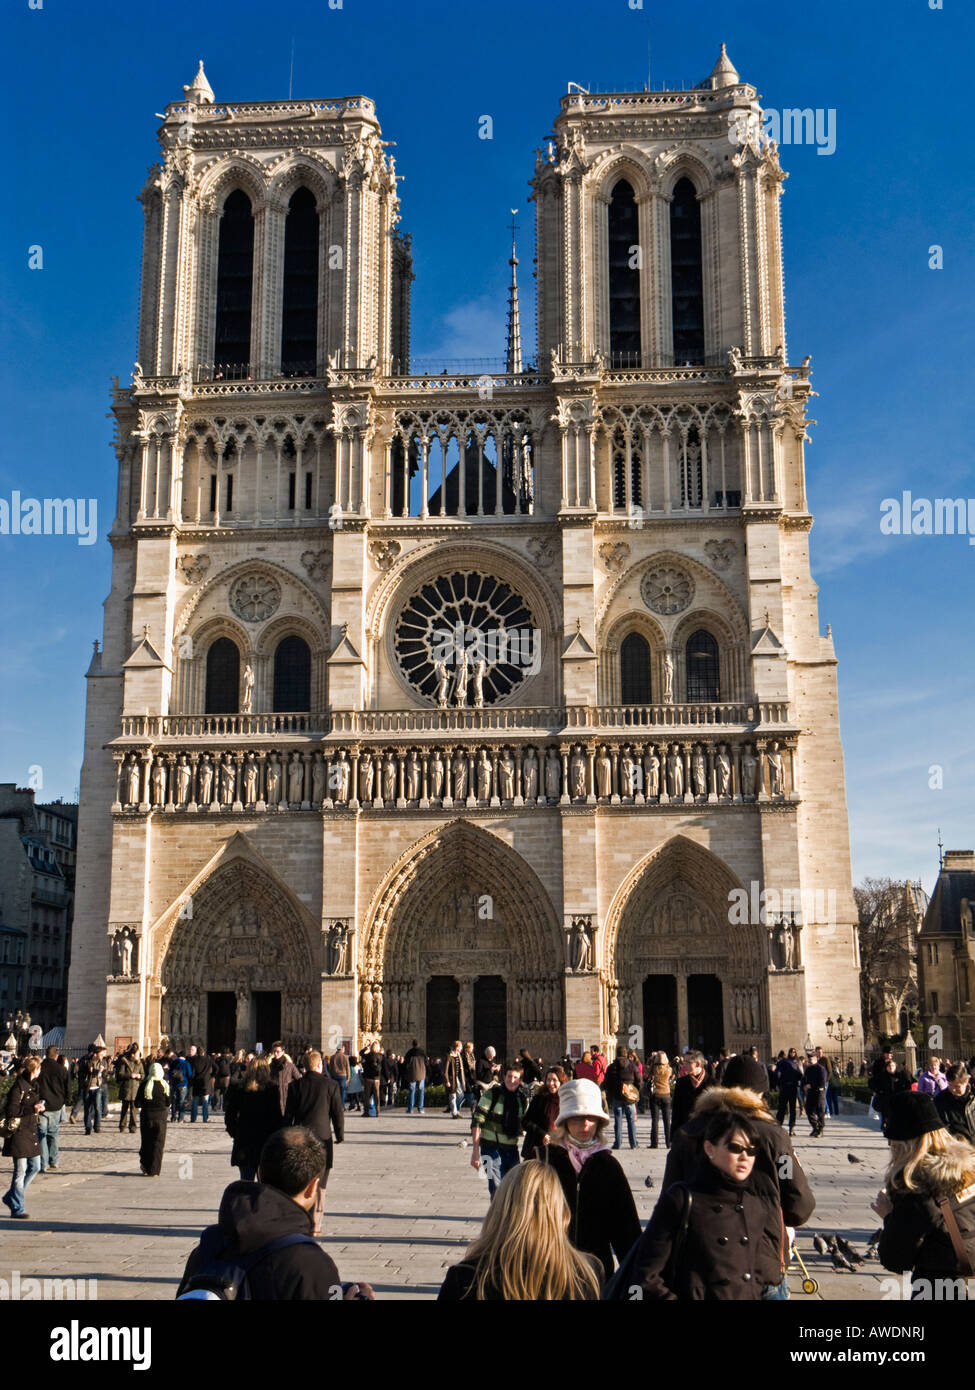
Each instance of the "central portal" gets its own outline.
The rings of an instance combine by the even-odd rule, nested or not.
[[[473,1039],[477,1056],[482,1056],[486,1047],[493,1046],[498,1054],[498,1060],[505,1064],[508,1049],[507,1034],[507,989],[504,979],[499,976],[492,975],[479,977],[474,985],[473,1008]]]
[[[449,976],[435,976],[427,982],[426,1001],[426,1025],[425,1050],[429,1056],[445,1058],[459,1036],[460,1022],[459,986],[456,978]]]

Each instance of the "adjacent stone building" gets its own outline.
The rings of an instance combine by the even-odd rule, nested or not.
[[[217,104],[202,69],[159,129],[162,156],[141,193],[145,224],[138,360],[131,385],[114,389],[119,475],[112,588],[90,668],[70,1032],[241,1046],[260,1040],[444,1045],[457,1036],[557,1057],[570,1045],[789,1047],[830,1012],[858,1013],[858,970],[833,640],[819,630],[803,460],[810,365],[787,365],[779,204],[784,176],[775,148],[756,134],[757,95],[722,54],[711,76],[693,90],[564,96],[531,180],[536,223],[538,356],[522,351],[514,248],[507,351],[496,372],[410,372],[410,241],[399,232],[398,178],[369,98]]]
[[[975,931],[972,924],[975,907],[975,852],[966,851],[945,851],[941,868],[918,938],[918,984],[925,1049],[955,1060],[968,1060],[975,1056]]]

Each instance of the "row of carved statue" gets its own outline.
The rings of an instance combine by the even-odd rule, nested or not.
[[[336,750],[327,752],[142,753],[116,754],[116,809],[308,809],[335,806],[395,807],[463,803],[559,804],[571,801],[648,802],[782,799],[795,781],[791,748],[760,740],[754,744],[668,743],[640,745],[528,746]]]

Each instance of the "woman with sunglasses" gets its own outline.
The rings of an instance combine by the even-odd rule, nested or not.
[[[752,1178],[761,1140],[751,1121],[728,1109],[716,1110],[705,1132],[703,1149],[707,1162],[688,1183],[675,1184],[662,1195],[638,1246],[633,1283],[642,1285],[645,1299],[673,1301],[756,1301],[762,1298],[764,1282],[762,1248],[769,1239],[786,1240],[779,1206],[768,1201]]]

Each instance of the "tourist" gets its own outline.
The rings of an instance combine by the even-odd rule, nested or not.
[[[449,1267],[438,1297],[445,1301],[533,1301],[598,1300],[600,1281],[595,1261],[574,1249],[568,1237],[570,1212],[556,1174],[545,1164],[533,1159],[510,1171],[498,1188],[497,1197],[486,1215],[481,1233],[468,1248],[461,1263]]]
[[[417,1040],[413,1039],[411,1046],[404,1056],[402,1081],[409,1087],[407,1114],[412,1116],[417,1096],[419,1115],[425,1114],[425,1097],[427,1066],[427,1056],[419,1046]]]
[[[177,1296],[193,1291],[199,1298],[206,1298],[206,1271],[224,1262],[231,1267],[284,1237],[306,1237],[269,1253],[251,1265],[245,1277],[249,1298],[258,1301],[333,1301],[341,1289],[343,1299],[371,1299],[375,1297],[369,1284],[342,1285],[334,1262],[312,1238],[313,1214],[326,1155],[322,1145],[308,1129],[298,1126],[279,1130],[269,1138],[260,1156],[260,1181],[232,1183],[223,1193],[217,1224],[207,1228],[188,1259]],[[194,1280],[205,1285],[199,1291],[193,1289]]]
[[[699,1096],[713,1084],[709,1078],[706,1060],[702,1053],[696,1050],[687,1052],[684,1061],[685,1072],[675,1082],[672,1106],[672,1135],[686,1123]]]
[[[789,1135],[793,1135],[795,1130],[798,1096],[803,1077],[803,1072],[797,1049],[793,1047],[789,1049],[788,1055],[780,1051],[774,1071],[779,1097],[776,1119],[779,1124],[783,1124],[787,1109],[789,1116]]]
[[[68,1069],[59,1057],[57,1048],[51,1045],[46,1051],[38,1077],[39,1098],[44,1101],[45,1109],[39,1113],[37,1129],[40,1146],[40,1171],[58,1171],[59,1145],[59,1130],[64,1108],[67,1103],[70,1084]]]
[[[887,1119],[887,1137],[890,1144],[890,1163],[885,1177],[885,1184],[871,1206],[885,1223],[877,1251],[881,1265],[896,1274],[911,1270],[912,1299],[945,1296],[946,1287],[958,1301],[967,1299],[965,1274],[975,1266],[975,1149],[965,1140],[951,1135],[944,1125],[932,1097],[926,1093],[898,1092],[892,1096]],[[934,1291],[939,1281],[954,1281],[941,1284],[941,1295]]]
[[[542,1085],[531,1100],[525,1113],[524,1122],[525,1139],[522,1148],[522,1159],[545,1158],[544,1147],[549,1143],[556,1126],[559,1109],[559,1089],[568,1080],[562,1067],[552,1067],[545,1072]]]
[[[594,1079],[597,1085],[602,1086],[604,1081],[608,1065],[607,1059],[598,1046],[593,1046],[591,1054],[592,1064],[594,1075]]]
[[[919,1093],[931,1095],[935,1097],[945,1090],[948,1084],[946,1076],[942,1068],[942,1059],[936,1055],[931,1055],[927,1067],[918,1075],[917,1089]]]
[[[465,1093],[465,1071],[462,1052],[462,1042],[458,1040],[453,1043],[445,1064],[445,1085],[449,1111],[451,1118],[459,1118],[459,1108]]]
[[[475,1049],[472,1041],[468,1041],[465,1045],[463,1053],[463,1058],[465,1077],[465,1090],[463,1104],[473,1112],[479,1093],[477,1089],[477,1079],[478,1065]]]
[[[672,1104],[671,1081],[673,1072],[666,1052],[661,1051],[656,1056],[650,1075],[650,1098],[652,1118],[651,1148],[658,1148],[658,1120],[662,1119],[663,1136],[665,1148],[669,1150],[671,1142],[671,1120]]]
[[[86,1058],[82,1059],[79,1068],[79,1086],[83,1099],[85,1134],[99,1133],[101,1128],[101,1090],[107,1070],[107,1049],[92,1046]]]
[[[280,1113],[283,1118],[285,1108],[288,1088],[292,1082],[300,1077],[300,1073],[292,1058],[285,1050],[282,1042],[278,1040],[272,1044],[269,1062],[271,1079],[278,1086]]]
[[[595,1069],[593,1065],[592,1052],[587,1049],[582,1053],[582,1057],[575,1063],[574,1070],[574,1079],[584,1079],[596,1082],[596,1076]]]
[[[239,1049],[231,1063],[231,1069],[230,1078],[232,1084],[242,1079],[246,1071],[249,1059],[247,1052],[243,1049]]]
[[[329,1073],[339,1086],[343,1107],[347,1102],[347,1096],[351,1070],[349,1056],[344,1045],[340,1045],[329,1059]]]
[[[195,1045],[190,1045],[187,1059],[190,1071],[190,1092],[191,1096],[190,1123],[196,1123],[198,1109],[202,1106],[203,1123],[208,1123],[209,1115],[210,1095],[212,1087],[213,1065],[211,1059],[197,1049]]]
[[[134,1042],[117,1061],[115,1072],[121,1106],[120,1113],[119,1132],[135,1133],[137,1129],[135,1100],[145,1073],[141,1057],[141,1050]]]
[[[397,1058],[394,1052],[389,1048],[383,1058],[381,1072],[381,1086],[382,1102],[384,1107],[390,1108],[395,1106],[400,1070]]]
[[[946,1087],[934,1097],[934,1103],[943,1123],[953,1136],[965,1139],[975,1146],[975,1093],[969,1072],[964,1063],[959,1062],[948,1068],[946,1075]]]
[[[371,1048],[364,1049],[362,1056],[362,1070],[363,1092],[362,1100],[364,1116],[369,1117],[371,1105],[375,1105],[376,1118],[380,1117],[380,1089],[382,1069],[382,1051],[379,1042],[374,1042]]]
[[[575,1248],[598,1259],[607,1278],[614,1272],[613,1255],[621,1262],[640,1235],[640,1223],[627,1177],[604,1138],[609,1122],[603,1107],[600,1090],[594,1082],[583,1079],[565,1083],[558,1092],[559,1106],[556,1127],[548,1145],[547,1158],[560,1180],[571,1215],[569,1237]]]
[[[638,1146],[635,1130],[635,1103],[639,1096],[639,1076],[626,1048],[621,1046],[617,1050],[616,1057],[605,1072],[605,1086],[607,1103],[612,1107],[614,1122],[614,1149],[620,1149],[622,1144],[622,1121],[625,1114],[629,1146],[632,1150]]]
[[[753,1179],[761,1142],[752,1123],[743,1116],[719,1107],[710,1113],[702,1145],[705,1162],[688,1182],[674,1185],[661,1195],[635,1255],[635,1283],[642,1287],[644,1298],[696,1301],[760,1301],[769,1274],[764,1252],[781,1237],[781,1217],[778,1205]]]
[[[230,1084],[232,1072],[232,1060],[230,1052],[218,1051],[214,1057],[214,1080],[213,1107],[214,1111],[220,1111],[224,1107],[226,1095]]]
[[[722,1109],[730,1111],[751,1124],[759,1137],[760,1148],[753,1182],[769,1201],[778,1203],[782,1216],[780,1226],[796,1227],[806,1223],[815,1208],[815,1199],[789,1139],[765,1105],[765,1067],[749,1058],[730,1057],[725,1070],[726,1087],[710,1087],[698,1100],[693,1114],[685,1125],[674,1131],[662,1185],[662,1192],[677,1183],[691,1181],[704,1163],[703,1141],[715,1111]],[[763,1251],[764,1298],[771,1300],[788,1298],[788,1287],[784,1272],[782,1243],[778,1238]]]
[[[477,1066],[476,1077],[476,1085],[479,1097],[486,1089],[496,1084],[499,1080],[500,1066],[496,1059],[496,1049],[492,1046],[487,1046]]]
[[[484,1090],[476,1107],[472,1121],[472,1149],[471,1166],[479,1171],[483,1165],[488,1181],[489,1194],[492,1199],[498,1185],[508,1171],[519,1162],[518,1144],[522,1131],[527,1102],[521,1090],[522,1074],[520,1061],[516,1059],[506,1067],[503,1082],[498,1082]]]
[[[802,1088],[805,1104],[805,1112],[811,1127],[810,1138],[818,1138],[822,1136],[825,1126],[825,1094],[827,1082],[827,1074],[825,1066],[812,1054],[808,1054],[802,1078]]]
[[[527,1047],[522,1047],[519,1056],[523,1069],[523,1084],[528,1086],[530,1090],[537,1085],[541,1078],[541,1073],[537,1065],[531,1056]]]
[[[141,1142],[140,1149],[140,1166],[143,1174],[150,1177],[160,1176],[167,1129],[167,1118],[171,1106],[170,1087],[164,1078],[162,1065],[153,1061],[137,1093],[136,1105],[141,1106],[140,1117]]]
[[[41,1062],[35,1055],[26,1059],[6,1094],[3,1110],[7,1133],[3,1146],[3,1156],[13,1158],[12,1184],[2,1198],[13,1219],[30,1219],[25,1207],[25,1190],[41,1168],[41,1148],[37,1131],[38,1116],[44,1112],[45,1103],[40,1096],[38,1084]]]
[[[317,1236],[321,1233],[325,1191],[329,1174],[333,1165],[334,1144],[344,1142],[344,1112],[338,1083],[324,1073],[322,1054],[312,1049],[308,1055],[308,1069],[300,1079],[292,1082],[288,1090],[284,1119],[287,1126],[303,1126],[311,1131],[322,1145],[326,1157],[313,1211],[313,1234]]]
[[[838,1078],[835,1065],[830,1057],[825,1054],[821,1046],[816,1046],[815,1051],[816,1059],[824,1068],[826,1074],[825,1101],[826,1114],[835,1118],[838,1114],[838,1096],[836,1086]]]
[[[229,1090],[224,1114],[226,1130],[234,1140],[230,1160],[232,1165],[238,1167],[242,1181],[253,1181],[257,1170],[261,1150],[268,1137],[282,1124],[278,1088],[271,1078],[269,1062],[266,1057],[255,1057],[249,1065],[243,1081],[235,1084]]]
[[[871,1102],[873,1108],[881,1118],[882,1132],[887,1135],[887,1120],[894,1096],[903,1092],[911,1090],[911,1082],[905,1069],[897,1065],[889,1051],[884,1053],[884,1057],[879,1071],[875,1068],[871,1075],[871,1086],[874,1093]]]
[[[186,1098],[191,1072],[187,1059],[173,1051],[169,1055],[168,1074],[171,1100],[170,1123],[185,1123]]]

